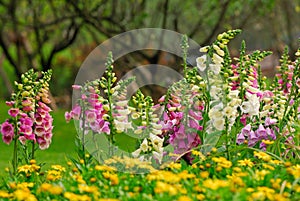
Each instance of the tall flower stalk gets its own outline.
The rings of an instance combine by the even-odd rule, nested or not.
[[[51,78],[52,71],[50,70],[46,72],[41,72],[41,75],[32,69],[22,75],[20,83],[15,82],[15,90],[10,101],[5,102],[10,108],[8,112],[10,117],[1,125],[1,129],[2,139],[4,143],[9,144],[13,141],[14,146],[13,151],[13,160],[12,158],[13,173],[15,174],[19,163],[21,160],[20,154],[23,153],[25,157],[23,157],[25,163],[29,163],[29,160],[34,159],[35,155],[34,155],[37,148],[36,143],[41,150],[47,149],[51,143],[53,126],[52,125],[53,119],[49,112],[52,111],[48,105],[51,102],[48,96],[49,86],[49,82]]]

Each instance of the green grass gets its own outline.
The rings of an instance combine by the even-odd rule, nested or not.
[[[35,156],[36,154],[35,160],[36,159],[38,163],[46,163],[45,165],[46,167],[52,164],[64,164],[69,156],[76,156],[75,147],[75,139],[76,131],[73,122],[66,123],[64,117],[64,112],[66,112],[62,110],[58,110],[51,113],[54,119],[53,126],[54,124],[52,144],[50,145],[49,149],[45,150],[37,150]],[[1,141],[0,144],[1,155],[0,153],[0,175],[4,173],[5,167],[10,167],[10,163],[12,158],[13,148],[13,144],[7,145]],[[8,108],[4,101],[0,101],[0,125],[8,116],[7,112]]]

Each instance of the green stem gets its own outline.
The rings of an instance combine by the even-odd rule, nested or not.
[[[112,78],[111,74],[110,74],[107,79],[107,95],[109,107],[109,111],[108,111],[110,118],[110,125],[109,123],[110,130],[111,132],[109,136],[108,135],[109,142],[108,146],[109,150],[108,157],[113,156],[113,146],[112,146],[114,143],[114,133],[112,132],[113,130],[113,115],[112,111],[113,103],[111,91],[112,85]],[[112,73],[111,70],[110,73]]]
[[[14,145],[13,158],[12,162],[13,168],[13,174],[15,175],[17,171],[18,161],[18,155],[17,151],[18,153],[17,147],[18,149],[17,145],[17,141],[18,139],[16,136],[14,139]]]
[[[86,164],[86,159],[85,154],[86,156],[85,151],[85,109],[84,104],[83,102],[82,109],[82,119],[83,123],[82,124],[83,126],[81,139],[82,145],[82,158],[84,161],[85,166]]]
[[[227,159],[230,160],[231,156],[230,158],[229,145],[230,145],[229,142],[228,138],[229,138],[228,126],[229,122],[228,124],[228,119],[226,116],[225,123],[226,126],[225,129],[226,134],[225,132],[226,138],[225,136],[226,144],[226,149],[227,155]]]
[[[32,146],[31,155],[31,159],[34,159],[35,147],[35,143],[36,142],[32,141]]]

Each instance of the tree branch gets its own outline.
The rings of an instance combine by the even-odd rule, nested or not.
[[[77,25],[73,20],[68,28],[67,32],[66,37],[62,39],[63,40],[54,45],[54,47],[51,52],[47,60],[47,62],[45,66],[44,65],[45,70],[47,70],[51,68],[51,63],[53,58],[55,54],[63,50],[72,44],[75,40],[79,32],[81,25]]]
[[[207,37],[202,43],[201,45],[208,44],[213,37],[217,32],[222,22],[228,8],[229,4],[232,1],[230,0],[226,1],[222,6],[222,9],[217,21],[217,22],[211,32]]]

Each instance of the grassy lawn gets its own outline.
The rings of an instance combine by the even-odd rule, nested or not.
[[[73,122],[66,123],[64,117],[64,111],[60,110],[52,112],[54,120],[53,139],[52,143],[48,149],[43,151],[38,149],[36,153],[36,158],[37,162],[46,162],[45,166],[49,166],[49,165],[58,163],[63,164],[66,160],[68,156],[75,156],[75,139],[76,131]],[[11,163],[13,148],[13,144],[7,145],[1,141],[0,144],[1,155],[0,153],[0,175],[4,173],[4,168],[9,166],[10,161]],[[0,103],[0,123],[2,123],[8,116],[7,112],[8,108],[5,104],[5,102],[1,100]]]

